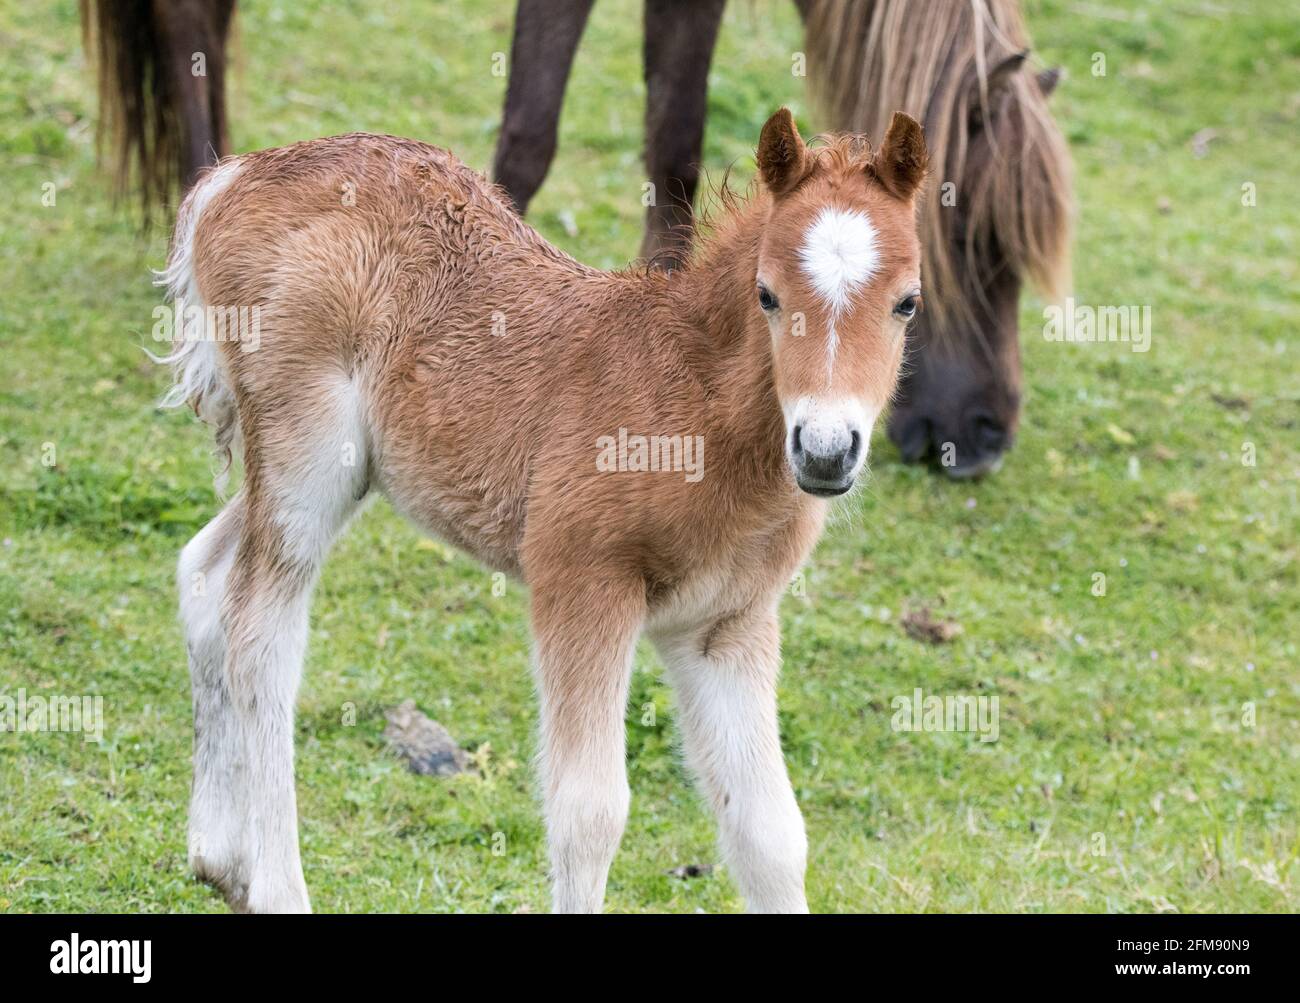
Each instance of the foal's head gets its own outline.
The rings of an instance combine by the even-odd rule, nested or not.
[[[926,173],[926,147],[920,126],[907,115],[895,114],[880,150],[873,155],[863,139],[845,136],[813,149],[805,147],[788,110],[781,108],[763,127],[757,154],[760,179],[772,197],[758,252],[753,309],[765,317],[771,336],[776,390],[785,416],[786,454],[800,489],[826,498],[849,491],[865,462],[872,425],[894,393],[908,325],[921,307],[920,250],[914,200]]]

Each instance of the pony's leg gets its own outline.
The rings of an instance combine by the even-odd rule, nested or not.
[[[664,268],[676,267],[688,256],[692,237],[692,207],[698,183],[707,103],[707,76],[726,0],[646,0],[645,17],[644,70],[647,90],[646,161],[649,180],[653,185],[654,203],[648,207],[641,256]]]
[[[598,582],[585,570],[532,585],[532,619],[536,645],[535,667],[541,707],[539,764],[552,873],[554,912],[591,913],[601,910],[608,870],[622,835],[629,807],[629,791],[626,777],[624,716],[634,648],[644,610],[644,585],[619,581]]]
[[[558,123],[566,86],[575,52],[595,0],[518,0],[503,121],[492,168],[492,180],[505,189],[521,217],[546,176],[556,151]]]
[[[656,644],[678,697],[680,725],[687,757],[718,820],[723,857],[753,912],[807,912],[804,883],[807,844],[803,821],[789,780],[780,745],[777,719],[776,684],[779,667],[779,630],[774,609],[766,607],[727,617],[700,629],[656,637]]]
[[[188,855],[190,866],[198,877],[220,889],[233,903],[242,903],[247,887],[247,861],[240,856],[241,821],[236,794],[242,786],[242,739],[225,674],[226,638],[220,610],[246,514],[242,495],[234,499],[184,547],[178,564],[177,583],[191,675],[194,728]]]
[[[168,85],[175,94],[182,127],[181,168],[182,190],[188,190],[200,170],[229,152],[224,131],[224,94],[214,92],[224,88],[225,37],[233,7],[233,0],[153,0],[153,17],[162,51],[158,54],[161,72],[168,74]],[[218,108],[222,111],[220,122],[213,112]]]
[[[368,490],[366,440],[359,390],[341,376],[334,381],[301,380],[306,391],[293,412],[264,416],[254,428],[245,427],[247,515],[223,602],[228,645],[226,673],[241,732],[246,766],[242,805],[244,823],[242,851],[249,864],[245,908],[251,912],[306,912],[310,907],[300,861],[294,776],[294,707],[307,640],[309,595],[330,545]]]

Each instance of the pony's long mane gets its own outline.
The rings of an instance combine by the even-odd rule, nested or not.
[[[931,188],[921,209],[927,310],[937,309],[939,318],[969,319],[973,290],[960,276],[987,276],[995,260],[994,244],[1009,267],[1050,295],[1060,295],[1069,283],[1072,206],[1070,164],[1067,147],[1047,108],[1046,98],[1031,71],[1015,72],[1006,82],[999,114],[1019,116],[1020,148],[995,148],[992,169],[967,172],[967,122],[990,119],[989,72],[1004,59],[1031,47],[1017,0],[817,0],[807,17],[807,42],[812,90],[834,129],[881,137],[894,110],[906,111],[924,123],[932,167]],[[945,181],[956,181],[961,211],[943,206],[937,188]],[[956,232],[959,215],[964,222],[964,234]]]

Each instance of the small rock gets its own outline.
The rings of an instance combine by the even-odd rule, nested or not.
[[[411,771],[423,775],[444,777],[473,771],[470,758],[445,728],[419,711],[413,700],[407,700],[384,713],[388,722],[383,735],[395,753],[406,760]]]
[[[1250,402],[1244,397],[1232,395],[1221,395],[1216,393],[1212,393],[1211,398],[1215,403],[1224,408],[1230,410],[1243,410],[1249,408]]]
[[[1193,156],[1198,159],[1202,159],[1208,155],[1210,143],[1218,137],[1217,129],[1209,128],[1204,128],[1195,133],[1192,137],[1190,143]]]

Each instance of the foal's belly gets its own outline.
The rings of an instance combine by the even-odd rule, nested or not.
[[[527,468],[525,458],[512,449],[474,444],[484,442],[474,431],[451,423],[429,423],[413,433],[409,424],[384,433],[374,471],[374,486],[388,498],[396,510],[427,533],[462,550],[494,570],[521,577],[520,549],[522,542],[526,501]]]
[[[523,517],[508,504],[494,504],[486,499],[478,501],[466,498],[462,493],[440,489],[437,485],[395,485],[388,483],[380,488],[397,510],[426,533],[467,553],[491,569],[522,578],[519,556],[519,540],[522,533]]]

